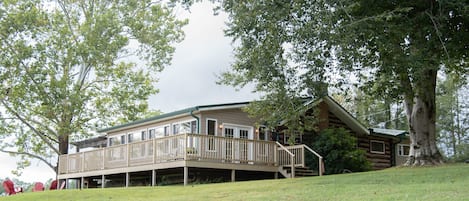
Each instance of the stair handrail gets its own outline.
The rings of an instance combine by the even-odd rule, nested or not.
[[[324,170],[323,157],[312,149],[306,145],[303,144],[304,147],[309,151],[318,157],[319,165],[318,164],[319,168],[319,176],[322,176]]]
[[[291,178],[294,178],[295,176],[295,164],[294,160],[296,155],[291,152],[285,147],[277,141],[276,142],[276,143],[278,146],[289,154],[291,159]],[[278,158],[278,155],[277,156]]]

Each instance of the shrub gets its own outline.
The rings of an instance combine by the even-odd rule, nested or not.
[[[469,144],[461,144],[457,145],[457,150],[458,150],[456,155],[454,156],[454,160],[457,162],[466,162],[466,164],[469,160]]]
[[[356,138],[353,136],[346,130],[342,128],[337,128],[333,129],[326,129],[319,133],[319,135],[314,136],[312,142],[311,147],[322,156],[325,164],[325,174],[336,174],[350,171],[354,172],[367,171],[371,169],[371,163],[367,160],[365,151],[357,148]],[[308,162],[310,167],[317,167],[317,158],[310,158]]]

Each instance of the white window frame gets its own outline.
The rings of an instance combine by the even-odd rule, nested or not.
[[[163,124],[165,125],[161,125],[154,127],[152,127],[148,129],[148,140],[149,138],[149,130],[154,130],[154,135],[152,139],[156,138],[156,139],[164,137],[171,136],[172,134],[171,124]],[[157,136],[156,133],[157,129],[161,129],[162,128],[163,130],[163,135],[161,136]],[[165,135],[164,130],[165,127],[169,127],[169,131],[167,132],[169,132],[167,136]]]
[[[200,129],[196,128],[200,125],[197,124],[197,119],[190,119],[192,120],[187,120],[183,121],[175,122],[170,125],[170,135],[175,135],[184,134],[186,133],[174,133],[174,130],[173,129],[175,125],[179,125],[179,131],[177,132],[180,132],[181,126],[181,124],[186,123],[190,123],[194,121],[195,121],[196,127],[195,131],[192,133],[190,134],[199,134],[195,132]]]
[[[404,147],[406,147],[404,146],[409,147],[409,153],[410,151],[410,145],[406,144],[398,144],[397,149],[397,155],[399,156],[406,157],[409,155],[404,155],[400,153],[405,153],[404,152]],[[401,151],[402,149],[402,152]]]
[[[370,140],[370,153],[385,154],[385,143],[384,141],[376,140]],[[372,147],[372,143],[378,143],[382,144],[383,150],[384,151],[376,151],[372,150],[373,146]]]
[[[266,141],[270,141],[269,130],[267,127],[268,126],[262,125],[260,125],[257,130],[258,140]],[[265,134],[264,139],[262,139],[260,138],[261,128],[265,128],[264,129]]]
[[[141,141],[144,141],[149,140],[149,136],[148,129],[144,129],[140,130],[140,134],[139,132],[141,139]],[[145,132],[144,136],[140,135],[143,133],[141,132]]]
[[[218,136],[218,120],[216,119],[210,118],[206,118],[206,126],[205,124],[206,129],[205,132],[207,136],[208,134],[208,121],[214,121],[215,123],[215,131],[214,136]]]
[[[121,133],[121,134],[112,135],[111,137],[108,137],[107,144],[108,147],[122,145],[122,144],[126,144],[127,142],[127,134],[125,134]],[[111,145],[110,141],[112,138],[116,138],[116,142],[118,142],[118,144],[113,144]],[[123,135],[125,139],[124,143],[122,143],[121,139]]]
[[[129,144],[135,142],[137,141],[135,140],[134,139],[135,136],[133,135],[136,133],[132,132],[130,132],[126,134],[126,143],[124,144]],[[132,140],[130,140],[130,136],[132,136]]]
[[[211,139],[207,139],[207,144],[206,142],[205,150],[208,152],[216,152],[218,150],[218,146],[215,139],[212,138],[213,141],[210,142]],[[206,118],[206,122],[205,127],[206,128],[205,132],[207,136],[209,136],[208,131],[209,127],[209,121],[214,121],[215,123],[215,132],[213,136],[218,136],[218,120],[216,119],[210,118]],[[210,143],[213,143],[213,145],[212,149],[208,149],[211,147],[209,147]]]

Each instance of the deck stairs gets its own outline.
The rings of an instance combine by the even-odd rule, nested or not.
[[[310,167],[304,166],[306,167],[295,167],[295,177],[306,177],[315,176],[319,176],[318,172],[309,168]],[[292,177],[291,172],[291,167],[289,166],[284,166],[279,168],[279,172],[282,176],[286,178],[290,178]]]

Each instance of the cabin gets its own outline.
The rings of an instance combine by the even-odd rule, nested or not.
[[[251,118],[242,110],[249,102],[197,106],[136,121],[99,130],[101,136],[73,143],[77,148],[77,152],[59,156],[58,179],[62,181],[75,180],[79,188],[146,186],[154,186],[161,185],[236,181],[260,179],[289,178],[304,176],[322,175],[324,168],[321,156],[302,142],[303,136],[299,135],[295,145],[291,146],[286,144],[288,136],[276,131],[269,131],[265,126],[256,126],[256,120]],[[328,95],[318,100],[305,102],[304,106],[312,110],[319,109],[319,129],[338,127],[346,128],[353,135],[357,137],[357,148],[367,151],[367,158],[373,163],[373,169],[382,169],[403,163],[404,156],[408,151],[408,143],[405,131],[374,128],[368,129],[361,124],[348,112]],[[305,152],[311,152],[318,162],[318,167],[306,167]]]

